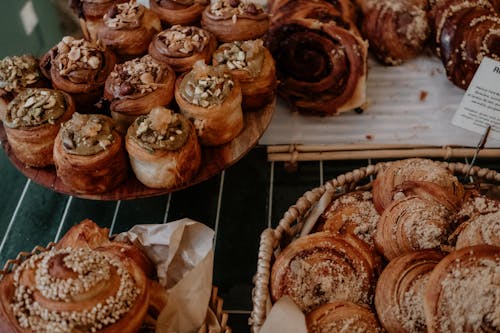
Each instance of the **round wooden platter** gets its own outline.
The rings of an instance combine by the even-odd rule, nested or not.
[[[196,176],[188,183],[175,188],[163,189],[157,189],[149,188],[140,183],[129,167],[129,177],[118,187],[108,192],[99,194],[79,193],[74,191],[63,183],[56,175],[55,167],[39,168],[27,167],[16,158],[7,140],[4,128],[0,121],[0,141],[7,156],[16,168],[27,177],[33,181],[54,191],[77,197],[96,200],[122,200],[142,198],[166,194],[186,188],[204,181],[218,174],[235,163],[250,151],[256,144],[267,128],[273,116],[275,105],[275,101],[261,109],[244,112],[245,127],[238,136],[230,142],[222,146],[202,148],[202,164]]]

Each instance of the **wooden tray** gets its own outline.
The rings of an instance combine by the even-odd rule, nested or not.
[[[52,190],[57,192],[82,198],[98,200],[120,200],[133,199],[161,195],[180,190],[194,185],[204,181],[219,173],[234,164],[251,150],[257,143],[271,121],[275,107],[275,101],[260,110],[244,112],[244,121],[245,125],[243,131],[234,139],[230,142],[224,145],[215,147],[202,147],[202,164],[198,173],[191,182],[175,188],[165,189],[157,189],[149,188],[140,183],[129,167],[129,177],[120,186],[113,190],[102,194],[84,194],[76,192],[64,184],[57,176],[55,171],[55,167],[39,168],[27,167],[18,160],[13,153],[8,143],[3,125],[0,122],[0,142],[4,149],[8,158],[19,171],[27,177],[35,182]]]

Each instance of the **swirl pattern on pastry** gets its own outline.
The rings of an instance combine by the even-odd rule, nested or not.
[[[456,249],[460,249],[465,247],[482,244],[496,245],[500,245],[500,211],[484,214],[478,214],[462,224],[459,228],[456,243]]]
[[[277,257],[272,267],[270,285],[272,300],[276,301],[284,295],[290,296],[303,312],[307,313],[323,304],[338,300],[364,304],[371,304],[373,295],[373,287],[380,263],[378,259],[366,244],[350,234],[338,235],[328,232],[318,232],[299,238],[288,245]]]
[[[190,25],[199,22],[202,12],[210,2],[209,0],[149,0],[150,8],[158,14],[161,20],[169,25]]]

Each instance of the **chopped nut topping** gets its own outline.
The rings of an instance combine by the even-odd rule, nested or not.
[[[156,107],[146,116],[139,117],[134,123],[135,129],[134,137],[139,145],[150,152],[161,149],[176,150],[184,145],[189,135],[190,127],[188,120],[183,117],[183,116],[163,107]]]
[[[234,86],[234,82],[231,75],[227,72],[225,66],[212,67],[204,64],[203,61],[197,61],[194,66],[192,71],[190,72],[184,77],[181,88],[181,93],[183,98],[192,104],[207,108],[211,106],[222,104]]]
[[[23,55],[21,56],[17,56],[7,57],[1,60],[0,61],[0,88],[10,92],[10,91],[19,92],[19,90],[37,82],[41,77],[38,65],[38,61],[31,55]]]
[[[66,102],[63,93],[56,90],[29,88],[18,94],[9,104],[5,121],[5,125],[11,128],[29,127],[41,125],[45,123],[54,124],[56,119],[63,115],[66,109]]]
[[[164,66],[149,55],[145,55],[145,56],[128,61],[122,64],[115,65],[113,72],[110,75],[113,80],[113,85],[112,89],[114,97],[120,97],[132,95],[137,93],[142,94],[150,93],[158,88],[158,84],[165,74]]]
[[[260,73],[264,58],[263,49],[264,51],[263,41],[259,39],[255,40],[243,41],[237,41],[220,45],[218,49],[215,52],[213,56],[215,60],[218,64],[224,64],[231,70],[244,70],[250,73],[252,77],[257,77]]]
[[[233,22],[235,16],[236,18],[241,15],[252,15],[252,16],[264,13],[264,11],[262,7],[253,3],[248,1],[234,0],[213,0],[210,6],[210,12],[214,15],[220,17],[233,17]]]
[[[15,269],[13,277],[15,289],[13,300],[11,306],[20,326],[35,332],[68,332],[79,331],[94,332],[114,323],[120,319],[133,305],[139,294],[134,279],[119,260],[105,253],[86,248],[75,249],[67,248],[68,249],[53,250],[34,255]],[[54,301],[67,302],[110,279],[111,274],[118,274],[120,281],[116,294],[107,297],[104,303],[92,304],[82,311],[61,311],[44,308],[41,303],[37,301],[38,297],[43,297]],[[75,274],[69,274],[75,277],[63,278],[51,275],[50,270],[55,264]],[[26,269],[35,269],[35,285],[25,285],[21,276]]]
[[[112,131],[114,126],[112,119],[103,115],[93,114],[85,114],[74,113],[72,118],[67,122],[63,123],[61,128],[62,142],[65,151],[71,154],[80,155],[94,155],[107,149],[107,147],[111,145],[115,139]]]
[[[167,49],[169,54],[179,54],[179,56],[189,56],[195,53],[201,52],[206,46],[210,38],[209,34],[206,30],[193,26],[187,26],[173,25],[173,26],[165,30],[158,34],[158,39],[164,43]]]
[[[103,20],[106,25],[111,28],[118,29],[133,29],[139,27],[140,23],[145,11],[145,7],[135,2],[135,0],[131,0],[131,1],[115,5],[104,15]]]

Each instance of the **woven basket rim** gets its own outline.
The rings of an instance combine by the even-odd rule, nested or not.
[[[404,159],[392,160],[394,161],[383,162],[352,170],[327,181],[322,185],[307,191],[284,213],[276,228],[267,228],[261,233],[257,263],[257,269],[254,278],[254,287],[252,293],[252,300],[253,306],[249,321],[252,333],[258,333],[265,320],[268,308],[272,305],[268,288],[271,268],[271,262],[274,252],[278,247],[280,242],[285,235],[292,237],[297,235],[303,227],[303,219],[326,192],[341,193],[350,192],[345,188],[353,187],[361,181],[371,176],[375,176],[383,169],[395,162]],[[466,164],[458,162],[444,162],[430,159],[447,168],[456,176],[460,175],[477,178],[488,183],[500,183],[500,175],[497,171],[476,166],[470,167]]]

